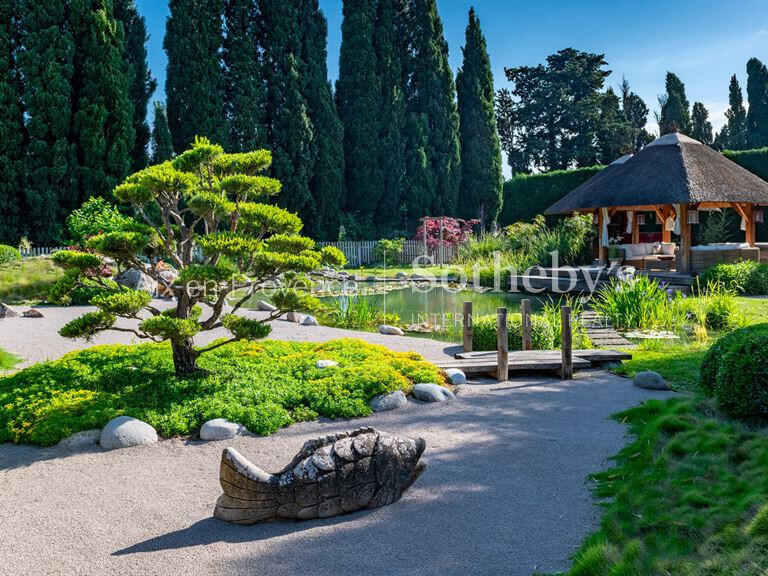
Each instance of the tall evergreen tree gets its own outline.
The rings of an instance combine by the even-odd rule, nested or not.
[[[133,112],[128,92],[129,85],[123,60],[123,29],[113,17],[112,0],[71,0],[70,5],[72,27],[75,49],[72,101],[73,111],[70,139],[76,147],[78,160],[78,205],[92,195],[106,197],[130,173],[130,155],[134,143]]]
[[[729,86],[729,107],[725,114],[727,121],[727,129],[723,135],[727,134],[727,138],[721,143],[726,147],[733,150],[744,150],[747,146],[747,112],[744,105],[742,91],[735,74],[731,78]]]
[[[345,189],[347,210],[358,214],[362,225],[369,229],[373,228],[373,216],[384,194],[382,172],[378,156],[379,116],[378,101],[381,89],[377,75],[376,56],[373,39],[376,5],[376,0],[344,0],[343,7],[342,40],[339,62],[339,75],[336,85],[336,97],[338,113],[344,127]]]
[[[640,96],[631,91],[629,83],[624,76],[620,85],[622,113],[633,129],[632,150],[635,152],[639,150],[646,144],[652,141],[653,137],[645,128],[647,121],[649,110],[645,103]]]
[[[265,146],[264,111],[264,99],[261,78],[262,73],[259,49],[260,30],[258,8],[256,0],[224,0],[224,10],[226,34],[223,45],[224,81],[224,102],[229,131],[229,146],[234,152],[249,151]]]
[[[602,98],[600,109],[600,118],[597,131],[598,162],[602,164],[609,164],[626,153],[631,152],[634,146],[635,130],[633,126],[624,115],[620,106],[620,100],[610,86]]]
[[[64,217],[78,204],[75,146],[70,143],[71,110],[73,63],[75,48],[68,18],[70,3],[66,0],[49,0],[45,2],[26,0],[23,4],[22,45],[19,62],[24,82],[23,98],[28,136],[25,182],[26,210],[35,216],[28,220],[27,228],[30,239],[37,244],[52,245],[60,241]]]
[[[443,29],[435,0],[410,0],[407,16],[409,49],[412,56],[407,60],[406,155],[408,212],[413,216],[453,214],[456,210],[461,175],[459,139],[459,123],[453,74],[448,63],[448,47],[443,35]]]
[[[304,217],[308,235],[317,239],[329,240],[338,238],[338,234],[343,203],[344,163],[343,128],[337,113],[327,71],[327,22],[319,7],[317,0],[305,0],[302,5],[301,21],[302,43],[302,77],[304,84],[302,89],[306,102],[308,115],[312,125],[311,153],[313,161],[309,188],[312,199],[310,210]]]
[[[758,148],[768,145],[768,70],[764,64],[756,58],[751,58],[747,64],[747,97],[749,106],[746,119],[747,131],[747,144],[749,148]]]
[[[403,61],[406,47],[404,40],[405,36],[404,19],[400,17],[406,7],[406,0],[378,0],[376,20],[374,24],[373,40],[376,58],[376,74],[379,85],[378,120],[378,136],[377,141],[379,164],[382,174],[382,185],[383,193],[375,210],[375,221],[379,229],[379,235],[397,229],[403,229],[403,225],[400,221],[400,208],[404,200],[406,180],[404,127],[405,115],[405,99],[403,89]]]
[[[658,119],[661,135],[677,131],[686,134],[690,132],[691,124],[689,107],[690,109],[690,105],[685,93],[685,87],[682,81],[673,73],[667,71],[665,86],[666,84],[666,94],[660,98],[661,111]]]
[[[266,123],[268,127],[267,141],[273,155],[272,169],[275,177],[282,182],[282,190],[278,201],[281,206],[302,214],[311,206],[312,198],[309,188],[312,164],[312,127],[305,100],[301,91],[302,83],[300,77],[301,35],[299,29],[299,4],[297,0],[261,0],[260,5],[264,32],[262,46],[263,50],[266,92]]]
[[[129,85],[129,94],[132,105],[132,123],[135,137],[133,147],[130,153],[131,159],[130,171],[134,172],[146,167],[148,160],[148,147],[150,136],[150,132],[147,115],[149,101],[157,86],[156,80],[152,76],[147,61],[147,51],[146,44],[148,40],[145,18],[139,13],[134,0],[114,0],[114,17],[123,25],[124,39],[124,53],[123,58]]]
[[[501,206],[503,181],[501,165],[501,151],[495,116],[493,78],[486,43],[473,7],[471,8],[465,35],[465,45],[463,49],[463,64],[457,75],[456,85],[460,126],[461,166],[461,178],[459,202],[460,212],[464,217],[479,218],[482,224],[495,220]]]
[[[169,0],[170,16],[166,23],[166,33],[163,44],[168,57],[166,80],[166,89],[168,124],[173,138],[174,148],[177,152],[185,150],[193,141],[196,135],[207,137],[217,143],[227,147],[227,133],[224,112],[222,68],[220,58],[223,40],[222,16],[223,12],[222,0]]]
[[[151,158],[153,164],[158,164],[170,160],[173,156],[173,150],[172,139],[169,128],[165,107],[161,102],[154,101],[154,116],[151,139],[151,145],[152,153]]]
[[[713,130],[711,122],[708,120],[709,114],[702,102],[695,102],[692,109],[690,136],[694,139],[708,145],[713,145]]]
[[[18,0],[0,0],[0,216],[0,243],[16,245],[24,231],[22,214],[24,214],[23,177],[24,118],[21,97],[22,86],[17,61],[19,42],[20,13]]]

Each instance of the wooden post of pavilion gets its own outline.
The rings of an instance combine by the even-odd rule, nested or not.
[[[599,265],[604,267],[608,265],[608,251],[607,247],[602,245],[602,241],[603,219],[602,211],[599,207],[597,210],[598,234],[598,255]]]
[[[639,216],[641,212],[633,211],[632,230],[632,237],[631,242],[634,244],[640,244],[640,227],[638,221]]]
[[[680,270],[676,271],[680,274],[688,275],[691,271],[691,225],[687,222],[688,204],[680,204],[680,214],[678,216],[680,220],[681,235],[680,254]]]

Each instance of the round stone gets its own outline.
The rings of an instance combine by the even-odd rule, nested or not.
[[[633,380],[633,384],[638,387],[651,390],[670,390],[669,386],[662,376],[658,373],[653,371],[646,371],[637,373]]]
[[[336,361],[324,359],[320,359],[322,360],[317,360],[315,366],[319,369],[323,369],[338,366],[338,364]]]
[[[218,418],[207,421],[203,424],[200,430],[199,436],[201,440],[220,440],[227,439],[242,435],[247,430],[242,425],[235,423],[223,418]]]
[[[447,400],[451,400],[455,398],[454,394],[446,388],[433,383],[419,383],[414,386],[411,393],[415,398],[424,402],[443,402]]]
[[[395,335],[402,336],[405,334],[401,328],[394,326],[383,324],[379,326],[379,333],[386,335]]]
[[[370,401],[370,407],[375,412],[380,412],[387,411],[398,408],[407,404],[407,399],[402,390],[397,390],[387,394],[382,394],[375,397]]]
[[[467,379],[463,371],[459,369],[445,369],[444,373],[450,381],[452,385],[458,385],[465,384]]]
[[[126,416],[120,416],[110,421],[102,430],[100,436],[100,446],[108,450],[154,443],[158,441],[157,433],[153,427],[147,423],[132,417]]]

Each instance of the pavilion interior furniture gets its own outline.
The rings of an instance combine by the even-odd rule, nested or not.
[[[759,259],[764,262],[768,262],[768,242],[764,242],[762,243],[756,243],[755,246],[759,248],[760,252]]]
[[[768,205],[768,183],[708,146],[679,133],[669,133],[658,138],[634,154],[621,157],[573,190],[545,211],[545,215],[566,214],[576,212],[597,214],[599,261],[602,266],[607,266],[610,235],[617,232],[631,241],[623,245],[626,264],[649,268],[674,265],[675,274],[688,277],[707,268],[710,263],[760,258],[761,251],[755,245],[756,227],[763,222],[763,206]],[[692,227],[699,224],[699,210],[732,209],[740,218],[746,246],[737,245],[711,248],[704,247],[694,250],[692,244]],[[663,245],[674,242],[679,245],[673,265],[668,257],[657,258],[641,240],[640,219],[648,225],[648,218],[638,218],[641,213],[655,213]]]
[[[674,261],[674,257],[677,252],[677,246],[672,243],[638,243],[636,244],[621,244],[617,246],[623,254],[623,265],[633,266],[638,269],[651,269],[659,267],[663,269],[668,269],[668,266],[655,266],[667,261],[667,257],[672,256],[671,260]]]

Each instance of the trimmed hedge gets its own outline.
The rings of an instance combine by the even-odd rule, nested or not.
[[[21,260],[21,256],[19,250],[11,246],[7,245],[0,244],[0,265],[15,261]]]
[[[768,324],[759,324],[734,331],[718,339],[705,356],[700,369],[700,386],[705,393],[715,397],[723,410],[735,416],[744,418],[759,417],[768,417]]]
[[[714,283],[719,283],[728,290],[747,295],[768,295],[768,264],[754,261],[741,261],[739,262],[718,264],[704,271],[699,277],[700,286],[705,287]]]
[[[541,174],[520,174],[504,183],[503,192],[503,204],[499,219],[499,224],[505,226],[518,221],[530,221],[534,216],[544,213],[546,209],[605,167],[599,165],[571,170],[557,170]]]
[[[497,315],[488,315],[475,318],[473,322],[473,351],[497,350]],[[554,332],[549,322],[543,315],[531,315],[532,331],[532,344],[534,349],[554,349]],[[522,314],[514,313],[507,316],[509,350],[522,350]]]
[[[723,150],[723,155],[764,180],[768,181],[768,147],[754,149],[733,151],[731,150]],[[768,226],[764,225],[758,225],[756,231],[756,237],[757,241],[768,241]]]

